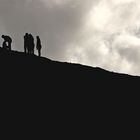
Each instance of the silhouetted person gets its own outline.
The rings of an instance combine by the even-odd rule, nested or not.
[[[30,34],[26,33],[24,36],[24,52],[27,53],[28,51],[29,42],[28,35]]]
[[[12,40],[10,36],[3,35],[1,36],[4,40],[3,45],[2,47],[7,50],[11,50],[11,46]]]
[[[37,41],[36,44],[36,48],[38,51],[38,55],[40,58],[41,54],[41,51],[42,47],[40,38],[39,37],[39,36],[36,37]]]
[[[34,49],[35,45],[34,42],[34,38],[31,33],[30,35],[29,33],[28,38],[28,48],[27,49],[29,54],[34,54]]]

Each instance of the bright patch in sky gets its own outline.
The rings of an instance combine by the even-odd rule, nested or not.
[[[99,66],[114,71],[140,75],[140,47],[140,2],[135,0],[116,0],[118,1],[110,0],[101,0],[97,5],[92,7],[85,18],[85,22],[82,28],[78,39],[73,46],[72,51],[71,49],[72,58],[75,62],[79,62],[93,66]]]

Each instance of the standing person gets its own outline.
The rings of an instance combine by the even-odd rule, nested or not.
[[[29,44],[28,49],[28,53],[30,54],[34,54],[34,48],[35,46],[34,41],[34,36],[33,38],[32,34],[29,34],[28,36],[29,42],[28,46]]]
[[[4,35],[0,36],[4,39],[3,46],[2,47],[7,50],[11,50],[12,37],[11,39],[11,37],[6,35]]]
[[[38,51],[38,55],[40,58],[41,54],[41,51],[42,47],[40,38],[39,37],[39,36],[36,37],[37,41],[36,44],[36,48]]]
[[[28,53],[28,48],[29,46],[28,47],[29,43],[29,37],[28,39],[29,35],[27,32],[24,36],[24,52],[27,53]]]

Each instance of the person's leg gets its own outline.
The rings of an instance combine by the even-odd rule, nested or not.
[[[34,45],[32,48],[32,54],[34,54]]]
[[[27,53],[27,48],[24,44],[24,52]]]
[[[2,47],[3,49],[5,46],[5,44],[4,46],[5,42],[3,42]]]
[[[41,50],[39,48],[39,58],[41,55]]]
[[[11,52],[11,43],[13,42],[9,42],[9,49]]]
[[[30,54],[30,49],[28,45],[27,49],[27,53]]]
[[[6,49],[6,41],[4,41],[2,45],[2,48]]]

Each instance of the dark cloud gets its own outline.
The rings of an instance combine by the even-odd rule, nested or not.
[[[84,5],[85,2],[82,3],[78,0],[74,2],[72,1],[65,2],[63,5],[61,0],[61,4],[57,3],[60,1],[54,2],[56,1],[44,0],[3,0],[1,1],[0,2],[0,20],[3,24],[5,28],[7,33],[12,35],[16,45],[15,49],[22,50],[23,50],[23,42],[22,38],[25,32],[30,32],[34,34],[32,35],[40,35],[44,46],[43,55],[56,59],[63,59],[63,54],[65,53],[66,45],[70,42],[71,42],[81,25],[83,15],[84,15],[86,10],[88,10],[88,4]]]

